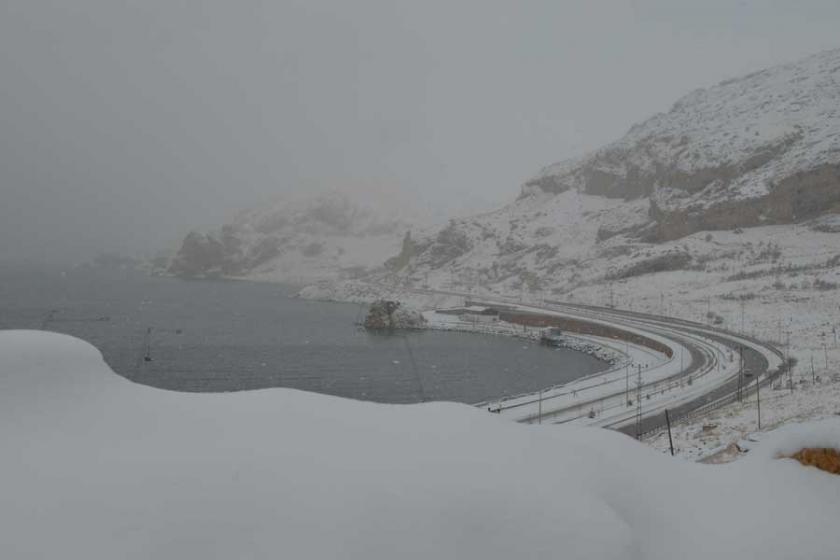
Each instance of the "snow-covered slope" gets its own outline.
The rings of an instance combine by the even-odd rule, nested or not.
[[[304,558],[309,559],[464,559],[553,558],[630,560],[736,558],[835,560],[840,554],[835,522],[840,516],[840,486],[836,477],[779,457],[803,446],[840,448],[838,419],[768,437],[747,459],[725,466],[697,465],[662,456],[623,435],[601,429],[518,425],[466,405],[439,403],[409,406],[379,405],[281,389],[229,394],[181,394],[133,384],[109,371],[97,350],[76,339],[51,333],[0,331],[0,444],[6,452],[0,465],[0,557],[19,560],[51,558],[118,559]]]
[[[527,292],[568,296],[578,289],[594,286],[606,292],[605,284],[641,278],[641,289],[652,288],[649,275],[671,271],[693,271],[700,279],[715,260],[719,271],[740,264],[726,260],[746,255],[754,263],[770,255],[760,236],[738,236],[742,231],[767,227],[793,228],[796,223],[812,234],[812,242],[818,245],[840,244],[840,82],[840,48],[688,94],[669,110],[633,127],[625,137],[585,157],[549,166],[523,187],[520,198],[498,211],[455,220],[434,235],[416,236],[395,261],[395,273],[367,279],[378,285],[486,290],[507,293]],[[774,232],[774,250],[793,254],[785,235]],[[798,237],[796,247],[809,242]],[[333,289],[340,298],[343,290]]]
[[[676,102],[670,110],[633,127],[623,138],[583,158],[549,166],[522,188],[525,197],[537,190],[556,193],[571,189],[592,194],[623,198],[651,197],[651,215],[657,226],[648,235],[656,239],[673,239],[700,229],[721,229],[769,223],[790,223],[815,216],[832,206],[840,206],[840,48],[693,92]]]
[[[341,192],[329,192],[314,196],[298,198],[284,197],[264,207],[243,212],[217,232],[207,233],[190,232],[169,267],[171,273],[186,277],[221,276],[291,282],[309,282],[319,280],[354,277],[382,264],[399,249],[403,236],[421,220],[410,205],[388,197],[381,193],[364,201]]]

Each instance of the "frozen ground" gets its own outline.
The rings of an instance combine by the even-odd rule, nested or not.
[[[710,558],[833,559],[840,557],[840,542],[834,529],[840,513],[840,486],[834,476],[775,457],[804,445],[840,447],[840,419],[777,434],[762,442],[747,460],[724,466],[701,465],[668,458],[620,434],[600,429],[516,424],[465,405],[435,403],[411,406],[379,405],[281,389],[229,394],[179,394],[136,385],[110,372],[95,349],[74,338],[42,332],[0,331],[0,443],[7,453],[0,465],[0,557],[19,559],[68,558],[100,559],[331,558],[387,559],[478,558],[706,559]]]
[[[840,417],[840,379],[823,378],[816,385],[803,379],[801,384],[796,384],[793,393],[785,386],[774,389],[762,389],[760,397],[762,431],[758,431],[758,410],[755,390],[746,392],[742,403],[734,403],[694,421],[675,425],[672,431],[676,455],[687,460],[708,460],[718,462],[725,462],[738,459],[743,455],[734,445],[743,450],[750,448],[750,442],[762,438],[765,433],[786,424]],[[667,432],[662,432],[645,441],[662,452],[670,453]]]

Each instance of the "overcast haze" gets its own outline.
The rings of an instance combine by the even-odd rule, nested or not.
[[[415,193],[424,203],[454,211],[498,205],[515,197],[520,184],[543,165],[584,152],[621,135],[632,124],[668,107],[682,94],[736,75],[840,45],[840,1],[571,2],[334,1],[0,0],[0,258],[85,259],[101,251],[152,251],[170,246],[191,228],[217,225],[234,212],[290,190],[385,188]]]

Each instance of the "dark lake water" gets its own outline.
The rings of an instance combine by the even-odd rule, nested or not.
[[[292,297],[294,290],[285,286],[233,281],[189,281],[151,277],[132,271],[77,268],[62,271],[28,267],[0,267],[0,329],[42,329],[74,335],[97,345],[114,372],[139,383],[172,390],[213,392],[286,387],[373,401],[399,403],[445,400],[473,403],[508,395],[534,391],[603,369],[605,364],[587,355],[564,349],[551,349],[518,339],[474,334],[426,331],[373,334],[355,327],[365,312],[359,305],[303,301]],[[144,360],[147,349],[152,361]]]

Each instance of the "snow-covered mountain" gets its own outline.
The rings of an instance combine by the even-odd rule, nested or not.
[[[382,264],[399,249],[401,240],[421,219],[410,213],[411,207],[382,193],[363,202],[343,192],[329,192],[309,197],[285,197],[263,207],[243,212],[217,231],[208,233],[189,232],[169,267],[169,272],[182,277],[245,277],[252,279],[288,282],[302,282],[357,277]]]
[[[705,270],[712,261],[742,255],[756,264],[764,261],[757,255],[784,254],[786,237],[775,232],[773,251],[767,251],[761,236],[738,236],[744,229],[811,224],[821,247],[840,243],[830,232],[840,213],[840,49],[820,53],[795,63],[778,66],[690,93],[669,110],[633,127],[623,138],[584,157],[551,165],[525,184],[518,200],[497,211],[454,221],[435,234],[408,241],[391,269],[403,284],[518,291],[567,293],[599,283],[619,281],[664,271]],[[798,235],[792,257],[804,242]]]
[[[719,229],[801,221],[840,203],[837,185],[840,156],[840,49],[821,53],[795,63],[778,66],[690,93],[675,103],[669,112],[657,115],[632,128],[623,138],[584,158],[549,166],[524,186],[523,197],[538,191],[557,193],[572,189],[590,194],[629,199],[650,196],[650,212],[654,227],[646,234],[654,240],[675,239],[702,229]]]

